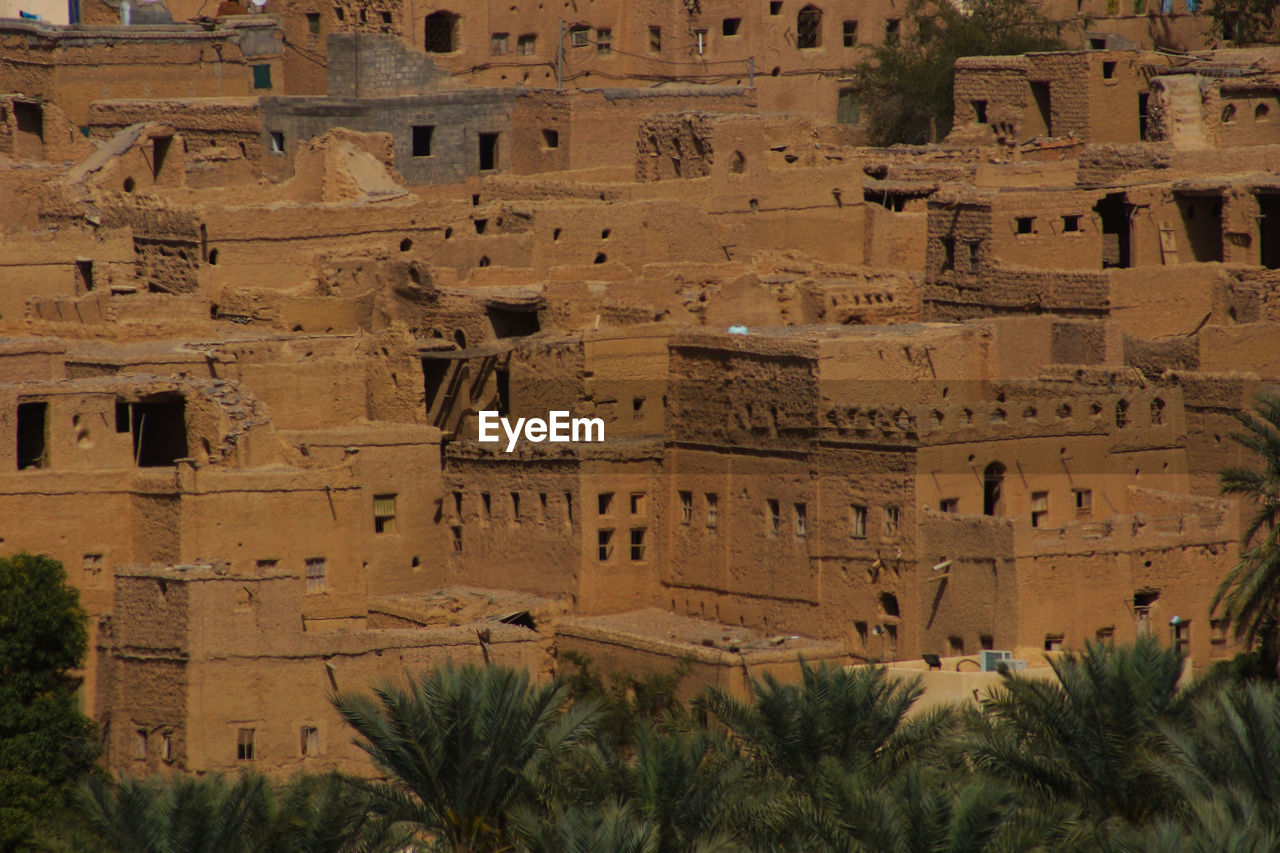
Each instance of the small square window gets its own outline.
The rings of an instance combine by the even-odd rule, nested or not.
[[[392,494],[374,495],[374,521],[375,533],[396,533],[396,495]]]
[[[1191,623],[1187,620],[1182,620],[1173,625],[1173,632],[1174,646],[1177,651],[1185,655],[1189,653],[1191,640]]]
[[[345,21],[345,10],[341,7],[335,6],[334,9],[335,16],[338,21]]]
[[[781,14],[783,3],[779,0],[772,0],[769,4],[769,14],[772,16],[777,16]]]
[[[134,758],[138,760],[145,760],[147,757],[147,751],[148,733],[146,729],[139,728],[135,731],[134,752]]]
[[[612,509],[613,493],[600,493],[598,496],[598,514],[602,516],[609,515]]]
[[[705,497],[706,501],[706,526],[710,529],[716,529],[718,526],[718,495],[714,493],[706,493]]]
[[[380,11],[379,16],[381,24],[388,26],[391,25],[393,19],[391,11]]]
[[[1064,215],[1062,218],[1063,228],[1063,232],[1080,232],[1081,215]]]
[[[517,44],[517,50],[519,55],[528,56],[536,54],[537,46],[537,38],[536,34],[523,34],[518,37]]]
[[[237,760],[246,761],[250,761],[255,760],[255,730],[251,728],[239,728],[237,735]]]
[[[306,18],[308,25],[309,32],[312,34],[320,34],[320,17],[319,13],[312,12],[310,13],[306,13]]]
[[[769,532],[774,535],[779,535],[781,524],[780,502],[775,499],[767,499],[768,525]]]
[[[319,744],[319,737],[318,728],[311,726],[302,726],[300,732],[300,751],[302,756],[313,756],[318,755],[320,751]]]
[[[1104,61],[1102,64],[1102,73],[1104,79],[1113,79],[1115,72],[1117,63],[1114,61]]]
[[[324,591],[326,587],[326,558],[318,557],[305,559],[305,580],[307,593],[315,593]]]
[[[613,530],[607,529],[598,530],[598,560],[603,562],[611,559],[612,553],[612,542]]]
[[[491,37],[491,51],[492,55],[502,55],[507,53],[509,49],[509,33],[494,33]]]
[[[1031,496],[1031,527],[1042,527],[1048,518],[1048,492],[1033,492]]]
[[[454,553],[461,553],[463,549],[463,531],[461,526],[456,525],[451,528],[453,549]]]
[[[693,512],[693,496],[691,492],[685,491],[679,492],[680,512],[680,524],[687,525],[691,524]]]
[[[1032,234],[1034,225],[1034,217],[1016,217],[1016,233],[1021,234]]]
[[[1047,634],[1044,638],[1044,642],[1043,647],[1045,651],[1052,652],[1056,652],[1061,651],[1064,640],[1064,635],[1060,634]]]
[[[104,555],[100,553],[91,553],[83,555],[82,560],[82,570],[84,574],[86,582],[94,582],[98,580],[103,569],[104,563]]]
[[[434,126],[420,125],[414,125],[412,128],[412,157],[427,157],[432,156],[432,145],[434,130]]]
[[[633,420],[640,420],[643,418],[645,397],[634,397],[632,401],[633,411],[632,409]],[[604,236],[608,236],[608,232],[603,232]]]
[[[285,153],[285,136],[283,132],[275,131],[269,132],[269,152],[276,154],[281,154]]]
[[[655,26],[649,26],[649,51],[656,54],[661,52],[662,44],[661,27]]]
[[[272,85],[271,66],[264,64],[252,65],[253,79],[253,87],[255,90],[260,89],[271,89]]]
[[[739,34],[741,25],[741,18],[725,18],[722,22],[722,35],[728,37],[736,36]]]
[[[889,537],[894,537],[899,534],[900,526],[900,511],[898,506],[886,506],[884,510],[883,529],[884,536]]]
[[[596,34],[597,55],[608,55],[612,53],[611,40],[611,29],[597,29]]]
[[[867,534],[867,507],[860,505],[853,505],[851,508],[851,531],[850,535],[854,538],[865,538]]]
[[[988,102],[985,100],[975,100],[970,102],[974,115],[974,122],[980,124],[988,124],[987,112]]]
[[[548,149],[555,149],[559,147],[559,138],[558,131],[551,129],[544,129],[542,132],[544,147]]]
[[[969,273],[975,273],[980,271],[980,242],[970,242],[968,245],[968,251]]]
[[[798,538],[806,538],[808,534],[807,519],[807,504],[798,502],[793,505],[795,521],[795,536]]]
[[[888,18],[885,23],[885,43],[890,45],[897,44],[900,31],[900,20],[896,18]]]
[[[590,43],[590,30],[586,27],[577,26],[570,29],[570,43],[572,47],[587,47]]]
[[[958,498],[943,498],[940,502],[940,511],[944,513],[957,513],[959,501]]]
[[[1229,624],[1228,620],[1219,618],[1209,620],[1210,632],[1210,657],[1216,658],[1225,657],[1229,639],[1228,632]]]
[[[855,47],[857,42],[857,36],[858,22],[855,20],[848,20],[843,22],[842,27],[843,46],[847,48]]]
[[[630,513],[633,515],[644,515],[646,508],[646,493],[632,493],[630,496]]]
[[[634,529],[630,531],[630,557],[631,561],[643,561],[645,557],[645,540],[646,530],[642,529]]]

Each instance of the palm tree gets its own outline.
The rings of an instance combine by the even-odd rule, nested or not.
[[[1246,431],[1233,435],[1233,440],[1254,453],[1258,468],[1230,467],[1220,472],[1221,493],[1245,496],[1255,502],[1256,508],[1243,537],[1244,552],[1239,562],[1226,576],[1212,602],[1211,610],[1215,612],[1222,606],[1222,615],[1232,624],[1235,635],[1253,645],[1257,643],[1270,672],[1275,672],[1280,659],[1280,639],[1276,636],[1280,625],[1280,397],[1262,393],[1256,399],[1254,411],[1236,415]]]
[[[1186,705],[1178,685],[1184,663],[1179,651],[1163,648],[1148,634],[1129,647],[1090,642],[1083,654],[1069,653],[1050,663],[1058,679],[1043,680],[1010,673],[982,701],[984,716],[969,732],[968,752],[975,766],[990,776],[1039,794],[1044,800],[1074,803],[1095,823],[1116,817],[1138,823],[1161,810],[1172,795],[1162,776],[1153,770],[1148,761],[1163,745],[1157,724],[1180,718]]]
[[[480,851],[496,849],[507,843],[507,818],[513,808],[539,802],[540,781],[555,777],[555,765],[591,737],[595,708],[587,705],[568,708],[568,693],[558,680],[538,687],[531,684],[529,674],[501,667],[447,666],[411,680],[407,690],[387,683],[375,688],[375,696],[341,695],[332,698],[342,716],[360,735],[356,742],[392,781],[369,783],[368,789],[379,809],[392,822],[405,822],[436,839],[439,845],[452,851]]]
[[[823,664],[815,668],[801,661],[801,683],[782,683],[766,672],[762,681],[751,680],[751,701],[743,703],[720,689],[709,689],[703,703],[727,728],[759,771],[799,781],[812,780],[821,759],[828,756],[850,770],[876,764],[888,770],[930,751],[953,722],[953,713],[949,708],[917,714],[908,721],[907,713],[923,691],[918,678],[908,681],[891,681],[883,667],[838,668]]]

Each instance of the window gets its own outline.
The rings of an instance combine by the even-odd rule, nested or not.
[[[275,131],[269,132],[269,152],[282,155],[285,151],[285,137],[283,132]]]
[[[772,16],[778,16],[781,12],[783,4],[780,0],[772,0],[769,4],[769,14]]]
[[[632,515],[641,515],[645,514],[646,493],[632,493],[630,496],[630,511]]]
[[[461,519],[463,512],[463,496],[461,491],[453,491],[452,495],[454,507],[454,516]]]
[[[657,26],[651,26],[648,28],[649,38],[649,52],[657,54],[661,52],[662,42],[661,31],[661,27]]]
[[[237,760],[247,761],[251,761],[255,759],[255,730],[251,728],[239,728],[237,735]]]
[[[253,81],[253,87],[255,90],[260,89],[272,89],[271,66],[266,64],[252,65]]]
[[[974,113],[974,122],[980,124],[984,124],[988,123],[987,112],[988,101],[984,100],[974,100],[970,102]]]
[[[499,152],[498,146],[499,138],[499,133],[479,133],[479,171],[490,171],[497,168]]]
[[[388,11],[381,11],[378,13],[381,24],[388,27],[393,21],[392,13]]]
[[[897,44],[900,32],[900,20],[896,18],[888,18],[885,23],[885,43],[889,45]]]
[[[722,35],[728,37],[736,36],[740,33],[741,22],[741,18],[725,18],[722,22]]]
[[[161,737],[161,759],[166,762],[170,762],[173,760],[172,741],[171,733],[165,731]]]
[[[374,495],[373,501],[374,505],[374,523],[375,533],[396,533],[396,494]]]
[[[780,533],[781,520],[780,509],[780,502],[775,499],[767,499],[768,529],[771,534],[776,535]]]
[[[542,132],[544,149],[555,149],[559,147],[559,140],[558,131],[551,129],[544,129]]]
[[[305,564],[306,593],[324,592],[326,585],[326,560],[322,558],[307,558]]]
[[[855,47],[857,42],[857,34],[858,22],[855,20],[845,20],[842,25],[842,30],[843,46],[847,48]]]
[[[1188,654],[1190,650],[1191,636],[1191,625],[1190,621],[1180,619],[1172,624],[1173,642],[1175,650],[1184,655]]]
[[[598,560],[603,562],[611,559],[612,551],[613,548],[612,543],[613,530],[609,529],[600,529],[597,536],[598,542]]]
[[[1073,496],[1076,515],[1077,518],[1084,519],[1091,517],[1092,497],[1091,489],[1073,489]]]
[[[512,510],[512,521],[517,522],[521,521],[520,510],[520,504],[521,506],[520,495],[518,492],[511,492],[510,494]]]
[[[797,538],[806,538],[808,533],[807,526],[807,505],[804,503],[794,503],[795,525],[795,534]]]
[[[575,26],[570,28],[570,43],[572,47],[587,47],[590,43],[590,31],[588,27],[580,26]]]
[[[1095,639],[1100,643],[1113,644],[1115,631],[1114,626],[1106,626],[1100,628],[1095,631]]]
[[[943,498],[940,502],[940,511],[944,513],[958,513],[958,498]]]
[[[481,492],[482,514],[482,518],[487,521],[491,519],[492,515],[492,503],[490,493],[486,492]]]
[[[598,496],[598,514],[602,516],[610,514],[612,507],[613,493],[600,493]]]
[[[1045,651],[1052,652],[1061,651],[1064,640],[1064,634],[1046,634],[1044,638],[1044,643],[1043,647]]]
[[[968,253],[969,273],[975,273],[980,271],[980,242],[970,242],[968,245]]]
[[[309,32],[312,34],[320,34],[320,14],[312,12],[305,15],[308,25]]]
[[[632,409],[633,420],[640,420],[643,418],[645,397],[634,397],[632,401],[633,411]],[[606,229],[602,234],[602,238],[607,238],[610,232]]]
[[[44,402],[28,402],[17,405],[17,466],[19,470],[35,468],[44,468],[48,466],[47,452],[48,414],[48,404]]]
[[[1154,398],[1150,405],[1150,419],[1152,425],[1162,425],[1163,421],[1163,413],[1165,408],[1165,404],[1163,400],[1159,398]]]
[[[1119,399],[1115,406],[1115,423],[1117,427],[1124,428],[1127,424],[1128,417],[1127,413],[1128,407],[1128,402],[1123,399]]]
[[[494,33],[491,37],[491,55],[503,55],[509,52],[509,33]]]
[[[1048,511],[1048,492],[1040,491],[1042,492],[1033,492],[1031,496],[1031,527],[1040,527],[1047,521]]]
[[[300,732],[300,752],[302,756],[314,756],[320,753],[318,728],[311,726],[302,726]]]
[[[682,524],[687,525],[691,524],[693,512],[693,497],[691,492],[685,491],[679,491],[680,513],[680,520]]]
[[[568,524],[572,525],[573,521],[573,500],[571,492],[565,492],[564,497],[566,516],[566,520]]]
[[[147,749],[148,733],[146,729],[139,728],[135,731],[134,752],[134,758],[138,760],[145,760],[147,756]]]
[[[900,523],[900,512],[898,507],[894,506],[886,506],[884,510],[883,528],[883,532],[886,537],[893,537],[899,535]]]
[[[1104,79],[1113,79],[1116,67],[1116,61],[1104,61],[1102,64],[1102,73]]]
[[[851,508],[851,536],[855,538],[865,538],[867,534],[867,507],[860,505],[853,505]]]
[[[819,47],[821,43],[821,33],[822,13],[820,9],[810,5],[801,9],[797,16],[797,47],[801,49],[810,49]]]
[[[527,56],[536,54],[536,48],[537,38],[536,34],[523,34],[518,37],[517,44],[517,51],[519,55]]]
[[[1159,597],[1159,593],[1153,590],[1136,591],[1133,597],[1133,609],[1135,620],[1136,635],[1141,636],[1151,632],[1151,609]]]
[[[705,495],[706,503],[706,526],[710,529],[716,529],[718,526],[718,496],[714,493],[708,493]]]
[[[1210,619],[1209,623],[1210,629],[1210,648],[1209,653],[1211,658],[1218,658],[1226,656],[1228,641],[1228,633],[1229,623],[1227,619]]]
[[[843,88],[838,91],[837,110],[837,124],[856,125],[860,120],[860,100],[856,89],[850,88]]]
[[[450,53],[455,50],[457,23],[459,19],[457,15],[446,11],[439,11],[426,16],[425,22],[425,37],[424,48],[427,53]]]
[[[100,553],[89,553],[82,556],[82,570],[86,584],[95,584],[100,578],[104,563],[104,555]]]
[[[336,6],[334,9],[335,16],[338,21],[345,21],[345,10],[341,7]]]
[[[645,537],[646,531],[642,528],[630,530],[630,557],[631,561],[643,561],[645,556]]]
[[[612,53],[611,40],[611,29],[597,29],[596,34],[597,55],[608,55]]]
[[[1079,232],[1081,219],[1080,215],[1064,215],[1062,218],[1062,228],[1063,232]]]
[[[955,237],[943,237],[941,240],[943,248],[943,259],[941,269],[944,271],[953,270],[955,263]]]
[[[1021,234],[1029,234],[1033,232],[1034,222],[1034,217],[1016,217],[1016,233]]]
[[[457,525],[451,527],[453,549],[454,553],[461,553],[463,549],[462,527]]]

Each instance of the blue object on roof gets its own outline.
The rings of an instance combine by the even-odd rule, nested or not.
[[[728,328],[728,334],[747,335],[749,332],[747,326],[737,325],[733,325]]]

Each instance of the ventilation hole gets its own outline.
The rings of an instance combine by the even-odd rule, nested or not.
[[[557,227],[553,231],[553,241],[558,241],[562,233],[562,229]]]
[[[611,235],[611,229],[605,228],[601,233],[601,239],[609,239]]]
[[[605,253],[601,252],[596,254],[594,261],[595,264],[604,264],[607,260]]]
[[[219,250],[215,248],[210,250],[208,254],[208,263],[211,265],[217,265],[219,257]]]
[[[135,180],[131,177],[126,177],[123,183],[123,188],[125,192],[130,193],[134,191],[136,185]]]
[[[478,266],[481,267],[488,267],[490,264],[490,260],[487,256],[483,256],[479,259]]]
[[[411,250],[413,243],[412,239],[409,238],[405,238],[401,240],[399,248],[401,252],[407,252]]]
[[[477,234],[484,234],[487,228],[488,220],[486,219],[475,219],[474,224],[475,230]]]
[[[448,240],[452,237],[453,233],[452,227],[446,227],[444,234],[444,239]]]

